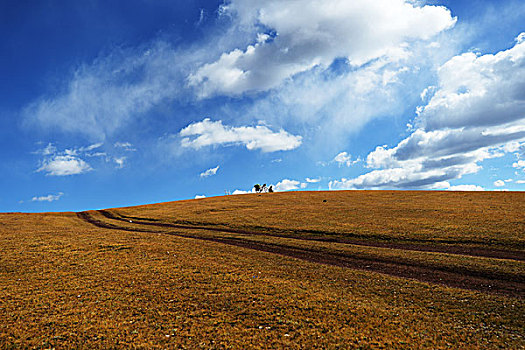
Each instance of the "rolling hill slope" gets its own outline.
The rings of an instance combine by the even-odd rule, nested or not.
[[[302,192],[240,195],[75,213],[0,214],[0,348],[120,347],[173,348],[423,348],[519,348],[524,346],[525,248],[525,193],[486,193],[374,191],[342,191],[338,192]]]

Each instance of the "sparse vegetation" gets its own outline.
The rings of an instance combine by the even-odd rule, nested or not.
[[[279,192],[271,196],[230,196],[82,213],[32,214],[0,214],[0,348],[129,348],[345,348],[494,348],[517,349],[524,347],[525,223],[525,195],[520,193],[366,192]]]

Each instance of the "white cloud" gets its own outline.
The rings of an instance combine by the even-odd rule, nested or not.
[[[510,142],[505,145],[504,150],[506,152],[515,152],[519,151],[523,148],[525,151],[525,143],[515,142]],[[517,155],[519,158],[519,153]]]
[[[114,158],[113,159],[116,164],[117,164],[117,168],[121,169],[122,167],[123,169],[125,161],[128,158],[124,157],[116,157]]]
[[[211,121],[208,117],[202,121],[193,123],[182,129],[179,134],[183,137],[181,141],[182,146],[197,149],[208,146],[223,145],[243,145],[249,150],[255,150],[259,149],[263,152],[270,152],[291,150],[300,146],[303,138],[299,136],[292,135],[282,129],[278,132],[274,132],[264,125],[235,127],[222,125],[222,121]]]
[[[233,191],[232,194],[233,195],[243,194],[252,193],[252,191],[248,191],[236,189],[236,190]]]
[[[265,2],[233,0],[229,2],[218,12],[231,17],[230,28],[221,28],[220,35],[211,35],[189,48],[178,48],[160,39],[136,48],[116,49],[80,66],[68,77],[59,77],[65,80],[58,88],[38,98],[24,109],[23,115],[28,125],[37,123],[47,129],[86,134],[96,140],[102,140],[146,114],[153,108],[174,99],[186,103],[189,92],[184,83],[191,83],[201,96],[216,94],[235,94],[252,90],[261,91],[293,80],[298,81],[300,73],[309,72],[316,76],[300,83],[301,88],[291,95],[286,91],[278,94],[276,104],[266,115],[250,114],[266,120],[273,114],[276,126],[289,127],[282,122],[288,117],[279,113],[281,108],[296,110],[297,118],[323,119],[326,113],[334,117],[327,118],[326,129],[356,130],[373,116],[392,110],[388,102],[395,100],[390,91],[376,90],[377,85],[386,88],[395,83],[406,70],[402,65],[388,68],[386,64],[410,57],[412,45],[420,39],[425,40],[453,25],[455,21],[445,7],[413,5],[410,1],[396,0],[381,0],[375,1],[307,0],[300,2],[270,0]],[[330,73],[330,66],[335,60],[344,60],[353,73],[340,80]],[[302,16],[284,16],[299,11]],[[293,101],[298,99],[304,100],[299,107]],[[326,106],[334,106],[333,110],[326,110]],[[311,125],[321,125],[315,119]]]
[[[429,86],[422,91],[420,95],[421,100],[425,101],[429,95],[434,93],[436,88],[435,86]]]
[[[188,77],[189,84],[197,88],[201,97],[217,94],[237,95],[247,91],[262,91],[276,87],[284,80],[298,73],[306,71],[316,66],[328,67],[336,58],[344,57],[354,66],[363,64],[371,60],[387,55],[398,58],[406,55],[404,48],[407,42],[417,39],[427,39],[440,32],[453,26],[455,22],[446,8],[434,6],[415,6],[405,0],[358,0],[350,1],[330,0],[280,1],[232,0],[223,7],[223,13],[229,14],[239,22],[240,27],[253,31],[254,43],[243,48],[223,53],[215,62],[205,64]]]
[[[517,121],[525,117],[525,42],[518,42],[513,48],[493,54],[477,55],[471,52],[454,57],[440,67],[438,72],[439,82],[436,92],[426,106],[421,109],[417,120],[420,126],[424,126],[425,130],[432,130],[448,128],[460,128],[466,126],[488,126],[501,125]]]
[[[394,147],[379,146],[367,156],[367,167],[378,169],[353,179],[344,179],[329,183],[332,188],[447,188],[449,180],[459,179],[464,175],[478,172],[481,168],[478,163],[486,159],[503,156],[506,152],[516,150],[521,141],[525,140],[525,93],[525,43],[518,43],[513,48],[496,54],[479,56],[467,54],[454,57],[439,69],[439,84],[434,95],[425,107],[420,108],[416,120],[418,127],[414,132]]]
[[[414,81],[421,79],[425,80],[415,68],[408,72],[402,68],[406,64],[414,67],[422,63],[417,59],[412,57],[409,62],[390,62],[386,59],[380,59],[360,68],[351,67],[346,61],[338,64],[343,67],[335,70],[316,68],[287,80],[282,85],[257,99],[242,115],[255,115],[275,125],[299,125],[307,129],[309,142],[305,144],[309,153],[322,158],[328,157],[324,150],[337,149],[346,144],[349,136],[356,133],[373,118],[400,115],[405,107],[403,100],[407,93],[407,85],[418,85]],[[383,86],[383,76],[390,72],[400,75],[398,82],[391,82]],[[423,55],[426,61],[429,55]]]
[[[84,154],[84,156],[89,157],[108,157],[108,154],[105,152],[96,152],[92,153],[88,153]]]
[[[484,191],[486,190],[482,187],[477,185],[457,185],[455,186],[451,186],[446,189],[446,190],[451,191]]]
[[[295,180],[283,179],[283,180],[279,182],[275,185],[274,190],[277,192],[294,190],[299,189],[299,187],[301,183],[300,182]]]
[[[525,184],[525,180],[518,180],[514,183],[519,184]]]
[[[525,32],[522,33],[521,33],[516,37],[515,41],[518,43],[523,43],[525,40]]]
[[[411,167],[407,166],[396,168],[376,170],[359,176],[353,179],[343,179],[339,181],[332,181],[328,184],[330,189],[371,189],[394,188],[406,188],[411,189],[416,188],[433,189],[450,187],[447,180],[456,178],[463,174],[476,172],[479,168],[475,167],[464,168],[462,167],[454,167],[446,169],[437,169],[429,171],[421,171],[419,165],[415,164]]]
[[[90,152],[102,146],[102,143],[97,143],[87,146],[70,148],[60,151],[50,142],[44,149],[38,150],[34,153],[44,156],[40,163],[40,167],[35,171],[40,172],[44,172],[50,176],[59,176],[76,175],[88,172],[92,170],[91,166],[80,157],[93,157],[106,156],[106,153],[92,153]]]
[[[101,141],[100,143],[96,143],[85,147],[80,147],[78,150],[80,152],[88,152],[101,147],[103,144]],[[75,153],[76,151],[76,150],[74,151]]]
[[[501,187],[505,186],[505,182],[502,180],[497,180],[492,184],[495,184],[493,185],[497,187]]]
[[[321,178],[308,178],[307,176],[306,181],[308,183],[317,183],[321,181]]]
[[[136,150],[131,143],[127,142],[115,142],[114,145],[115,148],[120,148],[126,151],[130,151],[131,152],[136,151]]]
[[[206,13],[204,9],[200,9],[200,13],[198,21],[195,24],[196,27],[200,26],[205,21],[206,17]]]
[[[77,157],[68,155],[58,155],[48,159],[44,160],[43,164],[36,172],[44,172],[48,175],[53,176],[60,176],[75,175],[85,173],[93,169],[83,160]]]
[[[37,196],[33,197],[31,201],[36,201],[41,202],[45,201],[50,202],[59,200],[63,195],[65,193],[60,192],[59,193],[55,195],[51,194],[44,196]]]
[[[353,161],[351,155],[346,152],[341,152],[334,157],[333,162],[337,162],[339,166],[345,165],[345,166],[349,167],[354,164],[355,164],[362,160],[359,158]]]
[[[333,160],[339,164],[339,165],[343,165],[350,166],[351,164],[351,156],[346,152],[342,152],[335,156]]]
[[[206,198],[206,196],[204,195],[197,195],[196,194],[195,199],[199,199]]]
[[[49,156],[47,155],[55,154],[57,151],[56,147],[51,143],[48,143],[48,144],[45,148],[35,151],[34,154],[40,154],[44,156]]]
[[[255,189],[253,186],[251,189],[246,191],[247,190],[243,190],[237,189],[233,191],[232,195],[242,194],[255,193],[256,193]]]
[[[518,169],[523,168],[524,168],[525,171],[525,160],[519,160],[511,165],[513,166],[513,167]]]
[[[36,172],[44,172],[48,175],[53,176],[61,176],[82,174],[93,170],[91,164],[101,165],[103,162],[107,164],[115,164],[117,169],[123,168],[128,160],[128,156],[109,154],[98,150],[104,143],[97,143],[86,146],[68,148],[63,150],[59,150],[50,142],[46,147],[32,153],[44,156],[40,162],[40,166]],[[122,151],[134,151],[131,144],[127,143],[117,143],[113,146],[117,148],[116,153],[122,153]],[[89,163],[84,160],[90,158]]]
[[[212,176],[216,174],[219,168],[219,166],[218,166],[214,168],[211,168],[201,173],[200,175],[201,179],[203,177],[207,177]]]
[[[86,134],[96,140],[103,139],[148,113],[153,108],[173,100],[187,102],[188,95],[196,92],[187,89],[186,83],[191,83],[202,97],[217,94],[236,94],[251,90],[259,91],[279,85],[280,89],[266,99],[260,95],[253,108],[249,107],[250,113],[234,112],[231,120],[252,116],[269,121],[278,128],[289,130],[292,118],[307,122],[306,127],[314,126],[323,139],[335,140],[332,134],[337,132],[346,140],[349,130],[356,131],[372,118],[379,115],[384,116],[402,105],[401,99],[396,99],[394,85],[404,94],[406,89],[401,78],[407,75],[406,61],[415,45],[424,45],[419,39],[425,40],[456,23],[445,7],[413,5],[410,1],[396,0],[383,0],[373,1],[307,0],[300,2],[270,0],[266,2],[229,0],[219,13],[230,16],[230,28],[221,28],[220,35],[211,35],[189,48],[176,49],[171,44],[158,40],[138,48],[118,49],[81,66],[54,91],[50,91],[25,108],[24,114],[26,121],[37,123],[46,128]],[[331,63],[343,60],[346,71],[342,73],[331,73]],[[283,13],[292,14],[300,10],[301,16],[283,17]],[[306,71],[309,76],[301,77]],[[399,106],[392,106],[394,100]]]
[[[192,52],[193,56],[187,53],[177,52],[166,42],[155,41],[146,48],[132,49],[114,49],[110,55],[98,57],[93,62],[84,64],[75,70],[71,76],[66,78],[59,91],[52,91],[26,106],[22,114],[27,125],[36,123],[48,129],[57,128],[69,132],[85,134],[95,139],[103,139],[127,123],[133,118],[142,115],[155,106],[179,94],[181,83],[184,79],[182,71],[189,61],[200,58],[198,52]]]

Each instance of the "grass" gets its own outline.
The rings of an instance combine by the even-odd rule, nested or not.
[[[231,196],[116,209],[109,212],[128,221],[111,219],[96,211],[88,214],[114,228],[102,228],[82,220],[74,213],[38,214],[0,214],[0,348],[241,348],[462,348],[466,349],[489,348],[516,349],[524,347],[524,269],[525,195],[518,193],[346,192],[310,192]],[[412,277],[395,276],[396,270],[404,266],[454,279],[461,276],[474,282],[487,276],[505,286],[513,283],[514,289],[458,288],[436,280],[427,281],[417,273]],[[447,252],[452,247],[475,248],[480,255],[494,250],[511,253],[519,258],[498,258]],[[325,237],[355,239],[355,244],[318,240]],[[429,248],[441,250],[434,252],[402,248],[405,242],[411,248]],[[371,265],[371,270],[357,264],[364,261]],[[187,225],[195,228],[176,228],[168,225]],[[143,221],[167,226],[142,225]],[[317,257],[326,257],[324,264],[317,261]],[[228,229],[245,230],[231,233]]]
[[[228,197],[228,202],[221,197],[166,203],[162,205],[148,205],[122,209],[125,215],[158,219],[186,223],[257,229],[271,229],[290,234],[325,234],[381,239],[389,239],[427,242],[460,243],[510,247],[525,250],[525,223],[523,217],[525,210],[524,193],[516,192],[503,193],[495,192],[464,193],[460,192],[346,191],[344,192],[316,192],[276,193],[266,196],[243,195]]]

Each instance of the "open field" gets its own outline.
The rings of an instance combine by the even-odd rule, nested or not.
[[[0,348],[181,348],[468,348],[525,349],[525,193],[501,192],[472,193],[438,192],[341,191],[337,192],[304,192],[239,195],[76,213],[0,214]]]

